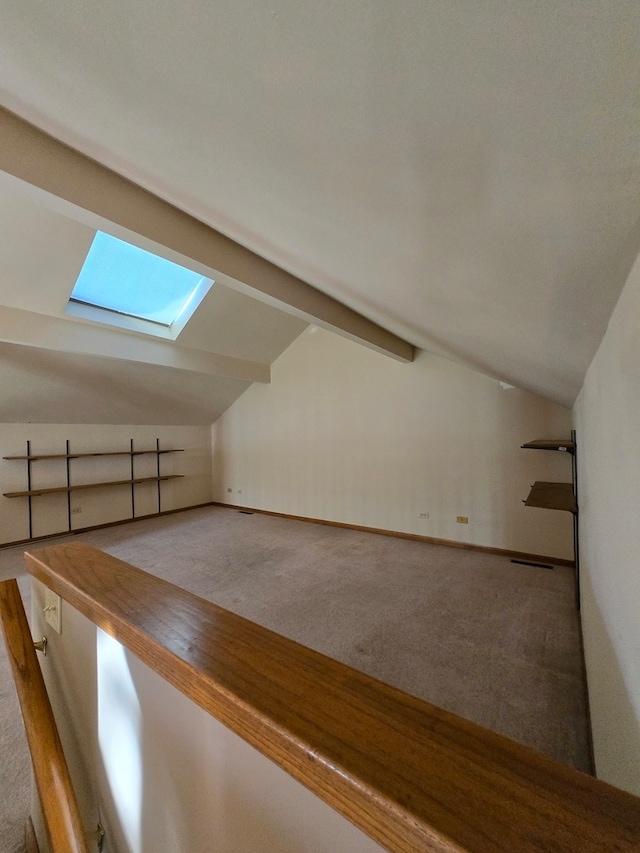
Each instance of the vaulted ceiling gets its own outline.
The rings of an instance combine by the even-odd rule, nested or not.
[[[479,4],[426,0],[348,0],[344,2],[229,0],[116,0],[96,5],[71,0],[4,0],[0,19],[0,101],[8,110],[276,266],[412,345],[444,355],[564,404],[573,403],[640,244],[640,7],[634,2],[489,0]],[[52,393],[51,371],[81,385],[92,372],[146,390],[145,419],[161,411],[163,384],[185,422],[206,422],[216,415],[316,317],[296,299],[274,299],[261,290],[262,274],[222,276],[175,345],[177,364],[165,353],[139,355],[104,338],[100,345],[38,346],[15,331],[39,314],[42,341],[65,338],[63,308],[97,224],[29,192],[29,175],[0,183],[0,373],[10,364],[12,386],[30,384],[41,399]],[[371,337],[353,333],[352,318],[333,325],[353,337]],[[167,243],[122,221],[112,221],[162,245]],[[194,260],[216,270],[215,258]],[[169,245],[189,260],[195,253]],[[15,419],[25,415],[16,400]],[[124,394],[120,419],[128,412]]]

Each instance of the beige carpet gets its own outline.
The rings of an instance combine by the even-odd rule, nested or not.
[[[0,628],[0,853],[22,853],[24,849],[24,827],[29,810],[30,788],[30,764],[25,735],[10,667],[3,640],[3,635]],[[30,594],[30,582],[25,574],[19,580],[21,592],[28,613]],[[0,581],[16,574],[5,574],[5,561],[0,551]],[[14,566],[16,557],[12,556],[9,563]]]
[[[572,571],[564,566],[548,570],[512,564],[507,558],[301,522],[213,507],[120,526],[74,537],[180,585],[201,596],[380,679],[587,772],[591,770],[578,618],[574,607]],[[2,772],[0,776],[0,850],[14,852],[17,826],[21,834],[28,808],[23,740],[8,716],[15,713],[11,686],[7,688],[4,666],[0,698]],[[0,579],[22,571],[22,549],[0,550]]]

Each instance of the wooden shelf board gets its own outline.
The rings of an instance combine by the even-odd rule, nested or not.
[[[571,454],[575,453],[575,442],[571,440],[564,440],[560,439],[556,440],[548,439],[541,439],[525,443],[520,446],[524,449],[532,449],[549,450],[567,452]]]
[[[525,501],[526,506],[568,511],[575,514],[578,510],[576,499],[573,493],[572,483],[567,483],[545,482],[539,481],[534,483],[529,495]]]
[[[58,487],[3,493],[5,497],[12,498],[34,496],[57,493],[66,493],[74,491],[110,486],[129,485],[147,482],[156,482],[185,477],[181,475],[172,474],[159,476],[137,478],[113,481]]]
[[[105,452],[80,453],[60,454],[40,454],[7,456],[1,457],[5,460],[24,460],[67,459],[109,456],[133,456],[149,454],[161,454],[175,452],[184,452],[183,448],[174,448],[163,450],[121,451]]]

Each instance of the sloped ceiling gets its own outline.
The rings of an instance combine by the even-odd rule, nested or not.
[[[54,317],[64,317],[64,311],[95,234],[95,229],[49,209],[23,192],[17,184],[0,178],[0,305]],[[217,282],[178,338],[180,346],[202,350],[267,364],[271,364],[301,331],[305,324],[256,300],[228,288]]]
[[[0,398],[3,423],[86,423],[111,424],[196,425],[213,423],[249,386],[248,382],[127,360],[117,361],[104,357],[50,351],[32,347],[0,343]]]
[[[638,141],[640,137],[640,8],[635,0],[459,3],[427,0],[347,2],[204,0],[118,0],[89,5],[72,0],[4,0],[0,33],[0,99],[12,111],[270,260],[415,345],[448,356],[568,406],[573,402],[640,244]],[[206,323],[199,318],[193,328],[200,347]],[[241,345],[233,354],[249,359]]]
[[[81,322],[65,317],[64,310],[96,230],[49,209],[12,182],[0,179],[0,328],[6,341],[0,344],[0,422],[11,423],[209,424],[215,421],[250,385],[272,363],[307,325],[302,321],[216,282],[180,336],[178,345],[160,343],[167,351],[170,346],[186,359],[159,359],[139,349],[127,351],[133,341],[148,349],[154,344],[122,331],[107,330],[106,345],[98,349],[94,328],[94,353],[73,342]],[[26,346],[16,329],[15,318],[26,320],[35,333]],[[47,324],[56,323],[61,341],[54,349],[47,345]],[[201,353],[224,354],[228,362],[215,363],[212,371]],[[112,357],[99,354],[106,350]]]

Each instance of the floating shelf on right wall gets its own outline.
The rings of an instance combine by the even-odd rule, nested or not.
[[[525,502],[526,506],[559,510],[565,510],[573,513],[577,513],[577,503],[571,483],[546,482],[536,481],[533,485],[529,494]]]
[[[575,454],[576,445],[574,439],[568,441],[566,440],[539,439],[522,445],[521,447],[525,449],[532,449],[549,450],[563,452],[567,452],[571,454]]]
[[[572,512],[573,520],[574,558],[575,568],[576,602],[579,610],[580,606],[579,563],[578,520],[576,438],[575,430],[572,430],[570,440],[539,439],[520,445],[524,449],[542,450],[567,453],[571,458],[571,482],[548,482],[538,481],[534,483],[528,496],[524,502],[525,506]]]

